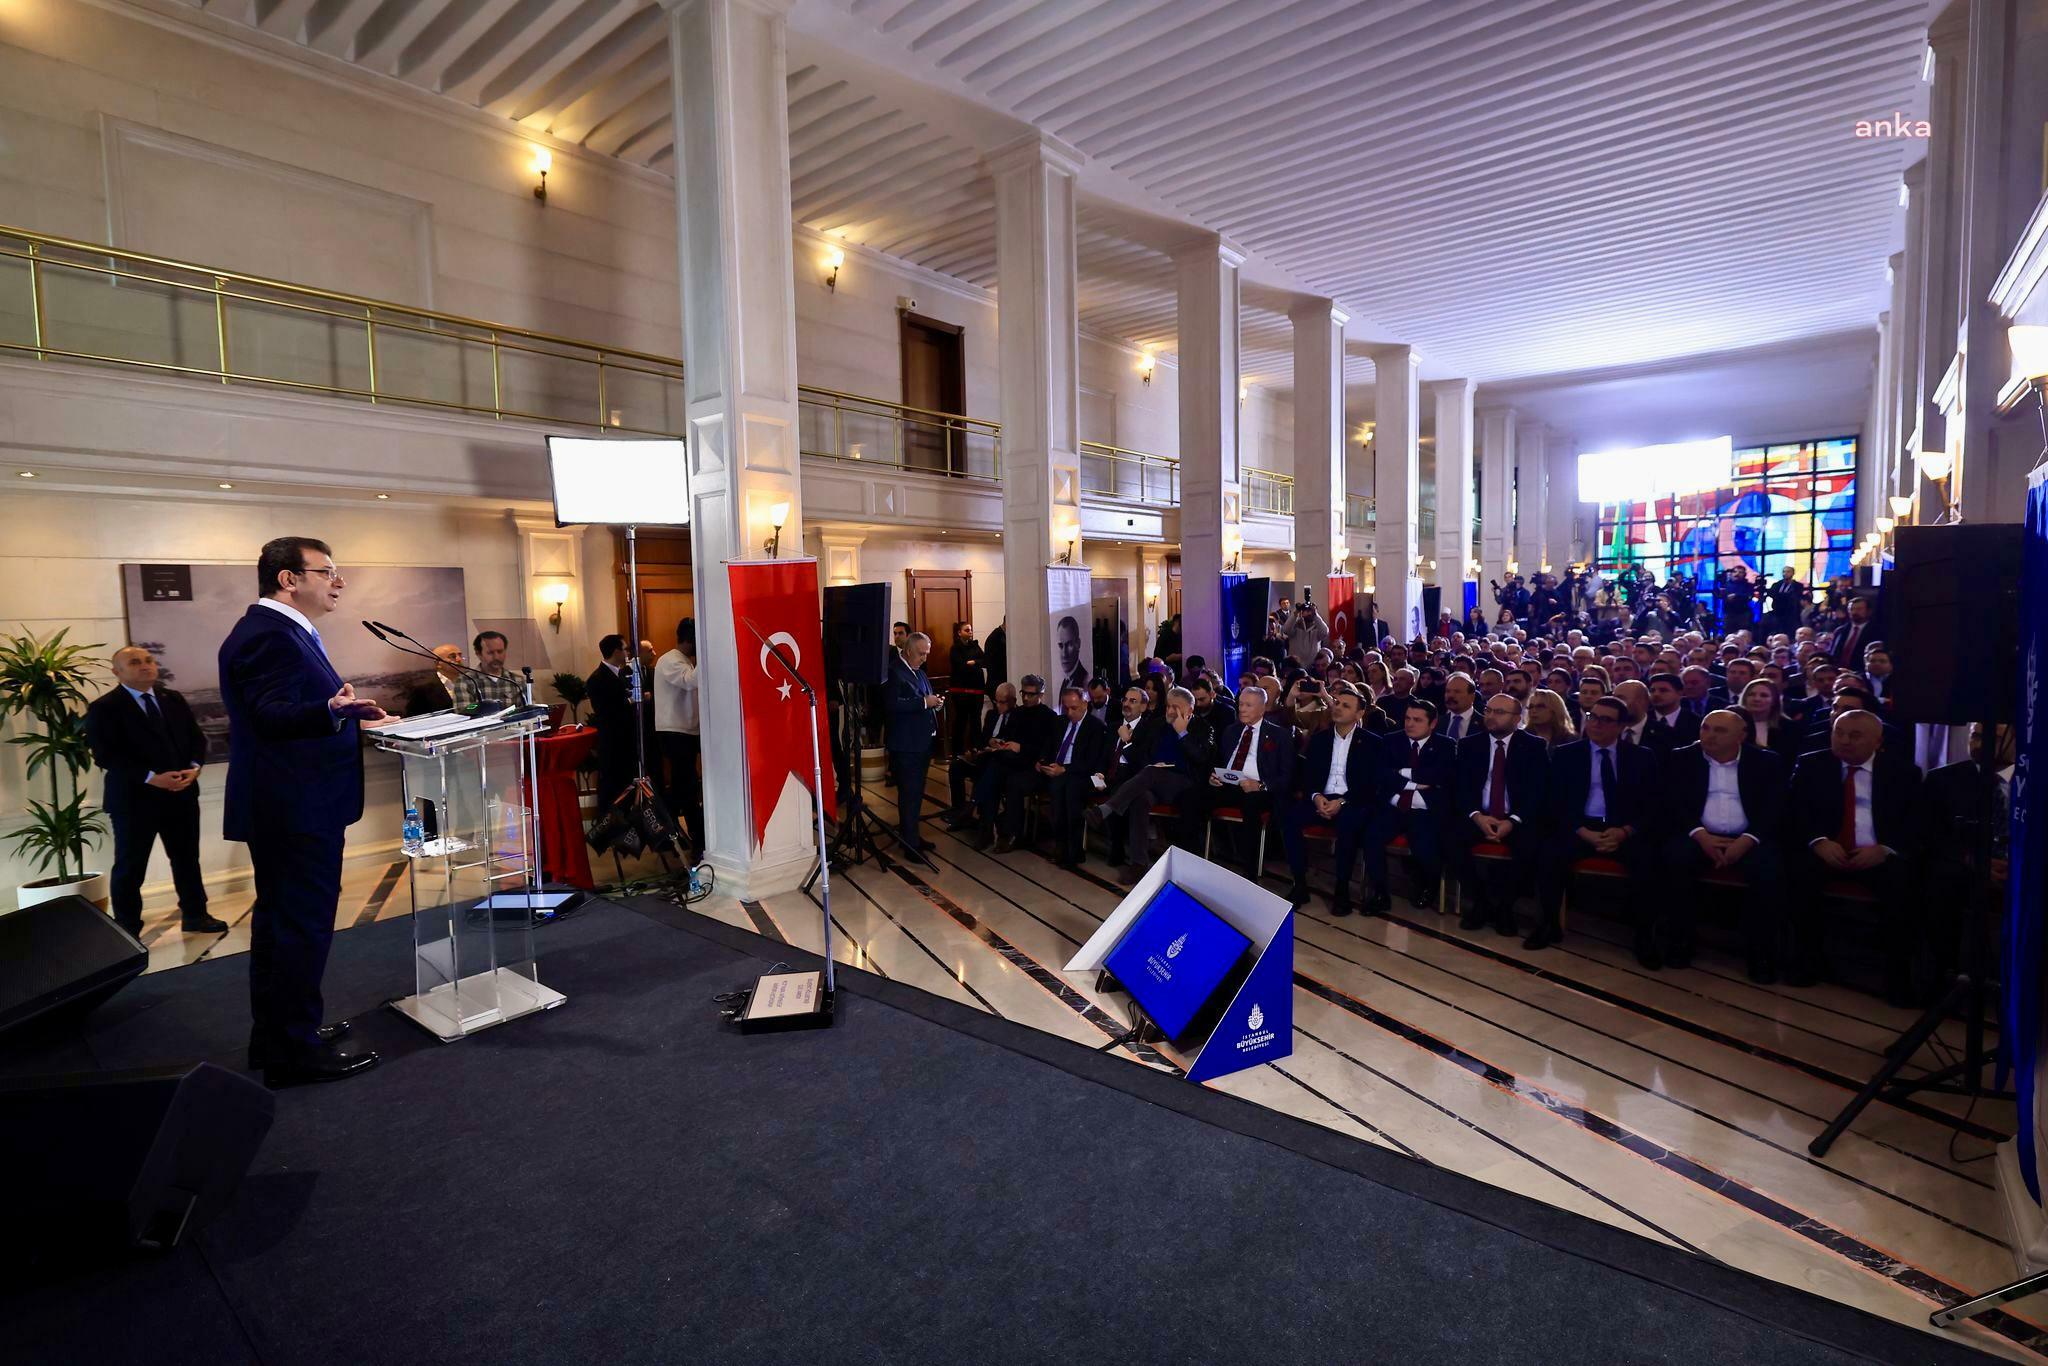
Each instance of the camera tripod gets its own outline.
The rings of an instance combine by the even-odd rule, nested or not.
[[[861,756],[865,725],[864,685],[839,682],[838,730],[834,747],[844,767],[839,776],[842,806],[836,832],[825,854],[836,871],[881,858],[880,840],[897,841],[896,833],[873,816],[865,800]],[[808,875],[802,889],[807,893],[823,872],[822,864]]]

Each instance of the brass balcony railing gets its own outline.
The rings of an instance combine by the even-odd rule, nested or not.
[[[832,390],[799,386],[799,441],[804,456],[923,471],[946,476],[996,481],[1000,475],[1000,424],[994,421],[944,413]]]
[[[1179,463],[1178,458],[1122,448],[1104,443],[1083,441],[1080,450],[1081,488],[1082,494],[1160,506],[1178,506],[1180,499]]]
[[[1250,467],[1243,469],[1242,489],[1243,497],[1243,512],[1293,516],[1295,479],[1290,474]]]
[[[660,435],[684,432],[682,365],[673,358],[584,342],[548,333],[0,226],[0,351],[146,370],[207,380],[489,416]]]

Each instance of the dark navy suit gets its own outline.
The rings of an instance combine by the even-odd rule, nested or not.
[[[898,652],[891,658],[885,694],[886,739],[889,758],[896,777],[899,808],[899,838],[907,851],[921,851],[920,820],[929,764],[938,725],[937,712],[925,702],[933,690],[922,668],[912,670]]]
[[[1350,904],[1350,883],[1359,844],[1371,823],[1382,782],[1383,739],[1358,725],[1353,728],[1344,768],[1344,793],[1337,799],[1342,803],[1334,817],[1326,823],[1315,809],[1312,798],[1317,795],[1328,796],[1336,744],[1335,728],[1318,729],[1310,738],[1305,756],[1295,770],[1300,791],[1286,797],[1283,832],[1291,874],[1296,883],[1306,882],[1305,830],[1311,825],[1328,824],[1336,831],[1334,856],[1337,906]]]
[[[323,1010],[320,987],[335,922],[346,828],[363,812],[362,760],[356,721],[336,718],[327,703],[344,686],[313,634],[284,613],[253,603],[219,651],[219,681],[230,726],[230,761],[225,787],[223,837],[248,844],[256,888],[250,958],[252,1050],[281,1065],[316,1051]]]

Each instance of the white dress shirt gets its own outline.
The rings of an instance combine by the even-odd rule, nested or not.
[[[1445,713],[1444,733],[1455,743],[1474,732],[1474,721],[1477,714],[1476,708],[1462,713],[1451,711]]]
[[[1875,846],[1878,842],[1875,835],[1872,803],[1874,776],[1871,761],[1860,765],[1843,765],[1845,782],[1853,782],[1855,786],[1855,832],[1857,848]]]
[[[1348,794],[1348,755],[1359,727],[1354,725],[1348,735],[1337,729],[1332,730],[1333,741],[1329,771],[1321,795],[1331,798],[1341,798]]]
[[[1719,761],[1705,755],[1708,767],[1708,782],[1706,798],[1699,828],[1718,836],[1734,836],[1748,833],[1748,822],[1739,789],[1739,760]]]
[[[307,617],[295,607],[274,598],[258,598],[258,604],[284,615],[306,631],[313,639],[323,658],[328,657],[325,647],[317,629]],[[338,731],[343,728],[346,719],[335,713],[332,717],[333,728]]]
[[[1400,807],[1403,793],[1409,794],[1409,810],[1428,811],[1426,795],[1414,779],[1413,767],[1403,766],[1396,771],[1403,782],[1402,788],[1387,799],[1389,806]],[[1413,750],[1426,742],[1415,741],[1404,735],[1401,740]]]
[[[1263,726],[1262,722],[1247,729],[1247,733],[1251,735],[1252,741],[1247,749],[1245,762],[1238,770],[1243,778],[1261,782],[1258,762],[1260,734]]]
[[[700,731],[697,665],[686,659],[678,647],[662,655],[655,665],[654,705],[657,731],[696,734]]]
[[[123,688],[134,700],[137,707],[147,717],[148,709],[144,703],[144,698],[154,696],[154,689],[138,690],[123,684]],[[161,697],[154,697],[159,716],[163,715]],[[145,773],[144,782],[147,783],[158,774],[153,770]],[[195,771],[200,766],[196,760],[192,767]]]
[[[1492,796],[1492,769],[1496,755],[1511,751],[1503,748],[1508,745],[1508,737],[1489,735],[1486,759],[1487,776],[1482,785],[1479,808],[1472,814],[1489,814]],[[1519,825],[1522,819],[1511,811],[1507,819]]]

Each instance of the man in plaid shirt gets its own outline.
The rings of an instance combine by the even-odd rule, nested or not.
[[[480,703],[497,708],[523,705],[525,694],[523,675],[512,673],[505,667],[509,641],[502,633],[486,629],[473,639],[473,656],[477,662],[476,666],[487,678],[469,672],[457,676],[452,687],[458,709]]]

